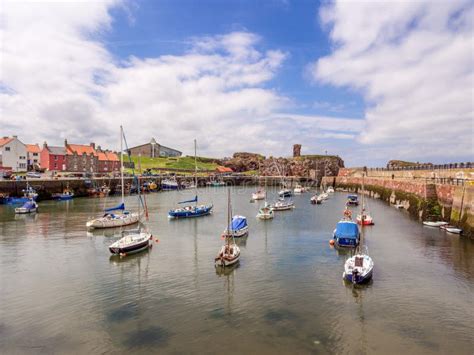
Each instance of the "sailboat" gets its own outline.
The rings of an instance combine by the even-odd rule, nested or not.
[[[194,140],[195,160],[195,169],[194,180],[195,196],[193,199],[180,202],[178,204],[192,203],[196,203],[193,205],[189,205],[171,210],[167,213],[169,218],[186,218],[199,217],[207,215],[211,213],[214,204],[200,205],[197,204],[198,200],[197,187],[197,163],[196,140]]]
[[[122,231],[122,238],[115,242],[109,246],[109,250],[112,254],[116,255],[125,256],[143,251],[147,249],[152,247],[153,240],[153,236],[148,230],[142,231],[140,229],[134,230]]]
[[[367,248],[359,248],[359,251],[354,255],[346,260],[344,267],[343,277],[345,280],[354,284],[360,284],[367,283],[372,278],[373,274],[374,263],[372,259],[368,254]]]
[[[273,219],[274,216],[273,209],[267,202],[266,197],[267,197],[266,188],[266,177],[265,179],[265,185],[264,200],[265,198],[264,206],[260,208],[256,217],[263,220]]]
[[[278,201],[277,201],[271,206],[274,211],[279,211],[290,210],[294,208],[295,208],[294,202],[290,199],[289,200],[285,200],[285,198],[279,198]]]
[[[228,206],[227,225],[227,229],[224,235],[225,241],[218,254],[215,258],[215,267],[224,267],[231,266],[235,264],[239,261],[240,257],[240,248],[236,245],[234,237],[234,231],[232,227],[231,216],[231,209],[230,192],[230,188],[228,191]]]
[[[86,223],[87,228],[92,229],[109,228],[126,226],[131,224],[138,223],[141,217],[141,214],[136,212],[133,213],[125,209],[124,196],[124,187],[125,189],[123,170],[123,143],[124,137],[123,128],[124,127],[120,126],[120,141],[121,149],[120,153],[121,159],[121,203],[117,206],[105,209],[104,211],[104,215],[98,218],[90,220]],[[118,213],[114,213],[115,211],[119,211]]]
[[[374,223],[373,219],[369,212],[366,211],[365,200],[364,178],[365,177],[362,177],[362,197],[361,212],[356,216],[357,223],[363,226],[369,225],[373,225]]]

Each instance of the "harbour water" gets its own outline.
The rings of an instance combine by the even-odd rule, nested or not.
[[[375,263],[373,282],[366,286],[354,287],[342,281],[343,266],[347,255],[328,246],[335,225],[342,215],[346,194],[336,193],[322,205],[310,205],[308,193],[293,197],[297,208],[291,211],[277,212],[273,221],[260,221],[255,218],[259,204],[248,202],[253,188],[232,188],[233,212],[248,217],[250,234],[241,244],[241,259],[239,267],[217,274],[213,260],[223,242],[220,237],[226,223],[226,188],[201,189],[200,201],[214,203],[214,213],[207,217],[185,220],[168,220],[166,212],[182,199],[195,195],[193,191],[157,193],[146,195],[150,214],[148,225],[159,240],[150,251],[123,258],[111,257],[107,247],[119,237],[111,230],[87,233],[84,226],[87,218],[99,214],[104,205],[104,199],[79,198],[68,202],[43,201],[37,215],[15,216],[12,207],[0,206],[0,353],[141,353],[249,353],[270,354],[281,353],[304,354],[308,353],[472,354],[474,347],[474,243],[466,238],[423,226],[403,212],[376,200],[368,201],[376,225],[364,228],[364,240]],[[119,201],[118,196],[105,200],[109,206]],[[127,197],[130,207],[136,204],[136,197]],[[276,199],[276,190],[270,190],[270,200]]]

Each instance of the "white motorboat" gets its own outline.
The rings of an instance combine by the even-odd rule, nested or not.
[[[446,225],[448,225],[448,223],[443,221],[433,221],[435,222],[429,221],[423,221],[423,225],[431,227],[440,227]]]
[[[294,191],[295,194],[300,194],[306,192],[306,189],[302,186],[298,184],[297,184],[293,191]]]
[[[265,199],[266,194],[265,190],[262,190],[260,189],[253,193],[252,194],[252,200],[256,201],[257,200],[261,200]]]
[[[346,260],[344,268],[343,277],[346,280],[354,284],[360,284],[368,282],[372,277],[373,273],[374,263],[372,259],[368,254],[364,253],[358,253]]]
[[[328,193],[334,193],[334,188],[331,186],[329,186],[326,191]]]
[[[277,201],[271,206],[274,211],[278,211],[289,210],[295,208],[294,202],[290,200],[289,201],[283,200],[285,199],[280,199]]]
[[[152,246],[152,234],[148,232],[142,232],[132,231],[123,233],[128,233],[120,239],[109,246],[110,253],[117,255],[124,256],[140,252]]]

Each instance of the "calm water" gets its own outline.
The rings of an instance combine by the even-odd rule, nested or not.
[[[322,206],[309,205],[309,193],[295,197],[296,210],[277,213],[273,221],[255,220],[258,204],[248,203],[252,189],[233,189],[233,212],[249,217],[250,235],[241,244],[241,261],[238,267],[224,274],[217,274],[212,261],[222,242],[219,236],[226,224],[226,188],[200,191],[202,201],[213,201],[216,210],[211,216],[190,220],[169,221],[165,213],[184,196],[191,196],[193,192],[166,192],[146,196],[150,212],[149,225],[159,241],[151,251],[121,259],[111,258],[107,247],[117,238],[112,231],[86,233],[85,220],[101,210],[105,200],[83,198],[68,202],[42,201],[38,216],[15,216],[11,207],[0,206],[0,353],[123,353],[129,351],[167,353],[314,353],[473,354],[474,345],[474,242],[425,227],[410,219],[405,213],[372,199],[369,204],[377,225],[365,229],[365,240],[375,264],[374,281],[366,287],[355,288],[342,282],[343,266],[346,256],[329,247],[328,241],[344,207],[345,195],[337,193]],[[111,205],[118,198],[109,198],[107,203]]]

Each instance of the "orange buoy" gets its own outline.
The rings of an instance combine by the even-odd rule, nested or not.
[[[158,243],[159,241],[159,239],[155,239],[155,242]]]
[[[332,247],[335,243],[335,242],[332,238],[329,242],[329,243]]]

